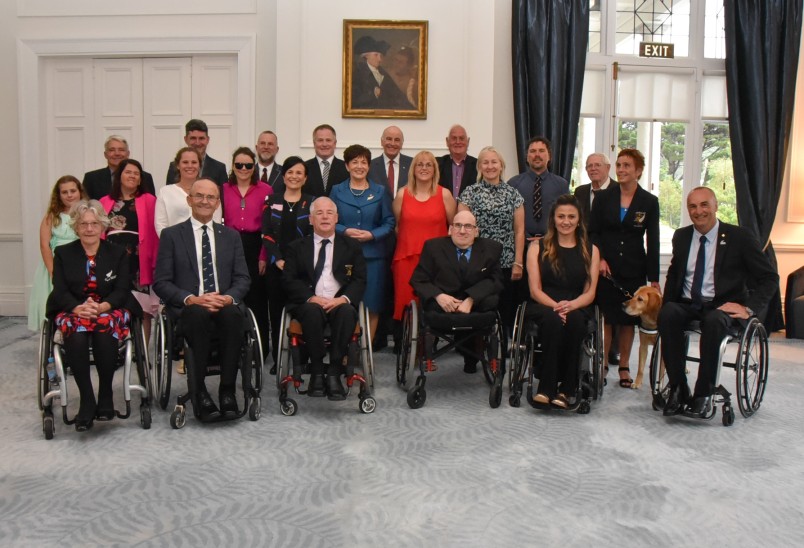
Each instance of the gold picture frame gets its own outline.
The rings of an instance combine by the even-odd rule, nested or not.
[[[427,119],[427,91],[428,21],[356,20],[343,20],[343,76],[342,117],[347,118],[396,118]]]

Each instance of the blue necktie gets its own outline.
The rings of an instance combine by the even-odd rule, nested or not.
[[[705,271],[705,267],[706,247],[707,239],[705,235],[702,235],[699,240],[700,244],[699,245],[693,277],[691,289],[691,298],[696,307],[700,309],[703,303],[702,296],[702,288]]]
[[[202,225],[202,263],[203,289],[204,293],[208,293],[215,292],[215,280],[210,241],[207,230],[208,229],[207,225]]]

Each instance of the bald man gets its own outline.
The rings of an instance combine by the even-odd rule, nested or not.
[[[382,185],[390,192],[390,196],[394,197],[399,189],[407,184],[409,171],[412,160],[410,156],[401,153],[404,143],[404,136],[400,128],[396,126],[389,126],[383,131],[380,143],[383,150],[383,154],[371,160],[369,174],[369,180]]]

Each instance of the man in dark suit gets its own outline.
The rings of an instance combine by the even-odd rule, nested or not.
[[[710,413],[717,374],[719,347],[731,326],[745,321],[765,308],[778,287],[779,278],[755,238],[746,229],[718,221],[717,216],[717,199],[713,191],[706,187],[696,187],[687,196],[687,209],[693,224],[677,230],[672,239],[673,253],[666,280],[663,305],[658,322],[662,353],[670,383],[670,394],[664,410],[666,416],[682,413],[689,400],[689,390],[685,373],[685,361],[684,326],[692,320],[701,320],[700,359],[698,377],[688,411],[695,415],[703,417]]]
[[[386,186],[392,199],[396,196],[397,191],[407,184],[408,175],[412,159],[411,157],[401,153],[404,142],[404,136],[400,128],[396,126],[388,126],[383,132],[381,138],[381,146],[383,150],[383,154],[371,160],[369,172],[369,180],[376,183]]]
[[[398,190],[407,184],[412,158],[401,153],[404,142],[404,136],[400,128],[396,126],[388,126],[383,132],[381,139],[383,154],[371,160],[369,172],[369,180],[385,186],[393,200]],[[385,313],[381,315],[377,331],[374,335],[374,350],[379,351],[387,346],[387,337],[390,331],[394,331],[394,340],[397,341],[401,335],[401,326],[393,326],[392,321],[394,291],[386,292]],[[388,248],[388,257],[393,257],[397,237],[393,234],[385,240]],[[393,283],[389,262],[386,269],[386,286],[392,289]]]
[[[310,214],[313,234],[293,242],[289,247],[282,276],[283,286],[287,295],[287,306],[292,316],[301,323],[305,342],[311,364],[311,379],[308,394],[314,397],[322,397],[326,394],[330,400],[345,400],[345,392],[340,379],[342,362],[347,351],[347,347],[358,320],[357,308],[365,290],[367,276],[365,260],[359,244],[353,239],[335,234],[335,229],[338,218],[337,208],[333,201],[326,197],[320,197],[311,203]],[[323,360],[326,352],[323,337],[324,329],[328,323],[331,331],[330,358],[325,387]]]
[[[104,143],[104,156],[107,161],[107,166],[102,168],[85,173],[82,183],[90,199],[99,200],[109,194],[111,189],[114,173],[122,160],[129,158],[130,152],[127,141],[123,137],[116,135],[110,135]],[[153,179],[150,173],[142,171],[140,187],[145,193],[155,194],[155,189]]]
[[[477,158],[468,155],[467,152],[470,140],[465,129],[459,125],[454,125],[450,129],[445,141],[450,153],[437,158],[440,175],[439,184],[450,190],[456,199],[465,188],[477,182]]]
[[[596,194],[599,190],[605,190],[611,184],[618,184],[609,176],[610,170],[610,162],[606,154],[594,152],[587,157],[585,169],[591,182],[583,185],[579,185],[574,189],[574,194],[578,201],[584,223],[588,229],[592,205]]]
[[[201,160],[200,178],[210,179],[220,186],[228,181],[228,172],[225,164],[205,154],[210,140],[207,125],[204,121],[196,119],[191,119],[185,126],[185,135],[184,139],[186,146],[193,148],[198,152]],[[173,184],[177,182],[179,177],[177,169],[173,162],[171,162],[168,169],[166,177],[166,184]]]
[[[222,416],[232,418],[239,414],[235,397],[235,387],[240,351],[244,335],[244,312],[239,306],[249,289],[250,280],[240,237],[236,231],[212,221],[213,214],[219,202],[219,188],[212,179],[201,178],[192,185],[187,201],[192,211],[191,219],[162,230],[153,286],[156,293],[164,302],[172,319],[181,321],[181,333],[192,351],[197,385],[189,388],[196,393],[201,420],[211,420]],[[218,336],[221,373],[219,393],[220,411],[215,405],[205,385],[205,371],[209,362],[210,342],[214,333]]]
[[[279,148],[277,135],[272,131],[268,130],[260,133],[255,147],[257,159],[256,171],[260,181],[264,182],[273,188],[275,194],[282,194],[284,191],[284,183],[282,175],[282,166],[276,158]]]
[[[307,181],[305,187],[305,192],[317,197],[326,195],[328,196],[333,185],[341,183],[349,177],[345,163],[334,156],[337,143],[336,131],[331,125],[323,124],[316,127],[313,132],[313,143],[316,156],[306,161],[307,173]]]
[[[370,36],[362,36],[356,41],[354,48],[355,60],[352,77],[351,103],[352,109],[367,109],[414,110],[413,99],[406,96],[406,91],[401,90],[393,79],[381,65],[384,57],[390,47],[388,43],[382,40],[378,41]]]
[[[420,300],[425,311],[449,314],[467,314],[471,312],[489,312],[497,309],[499,294],[503,288],[503,281],[500,259],[502,248],[501,244],[492,240],[478,237],[479,233],[474,215],[468,211],[460,211],[455,216],[447,237],[435,238],[425,242],[418,264],[411,278],[410,283]],[[476,361],[474,357],[464,354],[464,372],[476,373]]]

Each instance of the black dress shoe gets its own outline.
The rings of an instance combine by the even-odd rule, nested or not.
[[[690,407],[689,412],[693,415],[697,417],[702,418],[706,417],[711,411],[712,407],[712,400],[711,396],[707,396],[703,397],[696,397]]]
[[[93,419],[88,419],[90,420],[76,418],[75,423],[75,430],[78,432],[85,432],[93,428]]]
[[[237,418],[239,415],[239,410],[235,396],[231,393],[224,393],[219,396],[220,410],[224,418]]]
[[[269,374],[272,375],[276,375],[277,371],[277,366],[275,363],[270,369]]]
[[[310,385],[308,391],[308,396],[313,397],[324,397],[326,394],[324,379],[323,373],[316,375],[312,375],[310,379]]]
[[[687,398],[683,387],[679,385],[672,388],[670,394],[663,411],[663,416],[674,416],[683,413]]]
[[[213,420],[219,418],[221,414],[208,392],[202,392],[198,395],[199,415],[200,419],[204,421],[209,420]]]
[[[327,393],[328,399],[332,401],[341,401],[346,399],[346,394],[343,386],[340,380],[340,375],[331,374],[333,375],[327,375],[326,381]]]
[[[99,407],[96,413],[95,419],[101,422],[110,421],[115,418],[116,414],[114,408],[110,408],[102,409]]]
[[[463,371],[467,374],[473,374],[477,373],[477,362],[475,361],[465,361]]]

